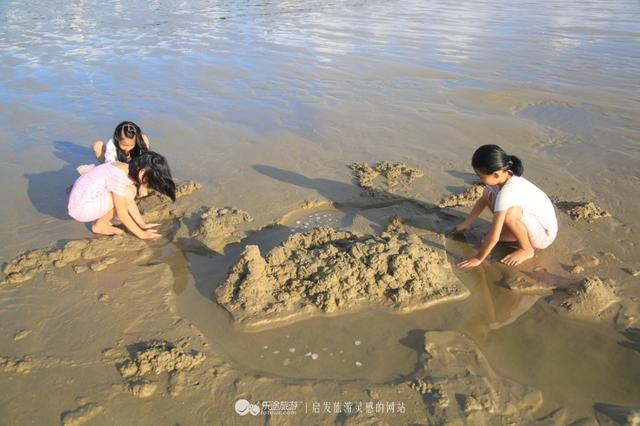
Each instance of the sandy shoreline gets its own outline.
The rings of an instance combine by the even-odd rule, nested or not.
[[[2,7],[0,127],[0,236],[0,280],[0,424],[324,424],[635,424],[640,407],[640,204],[637,27],[637,5],[632,2],[544,2],[472,4],[408,1],[401,8],[392,3],[295,2],[168,5],[154,2],[96,8],[89,4],[24,4],[12,0]],[[163,240],[149,244],[131,238],[94,238],[88,228],[67,217],[65,190],[77,176],[76,166],[92,162],[90,143],[106,137],[123,118],[136,121],[168,161],[184,192],[173,206],[154,196],[140,201],[145,217],[162,222]],[[508,269],[497,261],[512,248],[500,245],[479,269],[461,272],[454,264],[475,252],[491,218],[485,213],[464,239],[443,234],[467,214],[480,189],[468,163],[475,147],[494,143],[524,160],[525,176],[552,196],[559,222],[558,240],[520,267]],[[270,416],[250,412],[267,401]]]
[[[319,379],[288,380],[258,368],[251,374],[241,362],[224,359],[235,351],[216,347],[217,339],[230,344],[236,325],[212,340],[210,326],[204,333],[177,308],[182,286],[198,286],[191,274],[219,279],[207,284],[218,291],[208,297],[246,324],[243,312],[270,312],[272,303],[261,302],[260,290],[250,286],[283,283],[284,277],[260,275],[266,266],[247,266],[256,277],[241,272],[252,241],[272,249],[265,259],[284,271],[277,263],[296,252],[293,266],[305,264],[300,249],[315,247],[308,261],[324,263],[326,269],[340,271],[344,257],[327,257],[318,251],[320,238],[354,253],[357,244],[371,244],[359,234],[341,233],[317,226],[341,227],[350,220],[350,228],[398,242],[395,232],[421,246],[426,243],[446,249],[444,266],[464,255],[457,250],[469,250],[468,242],[443,239],[442,232],[459,220],[459,206],[442,208],[406,196],[411,184],[394,193],[386,179],[368,182],[352,202],[299,202],[297,208],[261,228],[250,215],[235,208],[200,208],[194,200],[202,190],[200,184],[188,182],[179,187],[180,198],[174,206],[155,196],[141,200],[141,209],[149,220],[163,220],[167,243],[149,245],[131,237],[111,237],[66,242],[63,246],[28,252],[5,265],[3,289],[18,307],[22,298],[51,293],[65,297],[34,316],[18,320],[22,328],[15,331],[0,364],[7,386],[26,386],[32,379],[52,387],[60,375],[72,377],[69,389],[84,395],[66,403],[67,409],[56,414],[64,425],[99,420],[115,410],[125,416],[137,407],[137,400],[164,405],[168,400],[203,407],[197,410],[154,409],[154,416],[208,423],[224,418],[232,425],[242,420],[233,411],[236,400],[270,401],[265,395],[278,394],[278,400],[289,402],[286,416],[276,410],[270,416],[282,415],[283,423],[329,422],[338,417],[348,422],[438,422],[534,422],[561,424],[584,415],[589,398],[547,398],[545,392],[496,373],[477,346],[460,331],[427,332],[416,339],[418,366],[382,381],[353,380],[321,381],[323,367],[315,373]],[[576,246],[575,255],[559,257],[557,250],[543,251],[534,263],[509,272],[493,285],[503,286],[506,292],[530,294],[507,309],[506,317],[496,318],[477,337],[510,325],[537,303],[548,306],[547,314],[599,325],[599,333],[616,330],[629,340],[615,352],[633,364],[639,358],[635,333],[639,311],[638,296],[629,296],[636,278],[632,265],[622,261],[614,252]],[[301,367],[305,377],[315,369],[302,366],[336,356],[356,370],[379,358],[357,353],[362,340],[353,340],[352,353],[334,352],[330,346],[307,351],[310,343],[282,348],[270,337],[271,346],[254,344],[254,356],[283,358],[280,370]],[[556,200],[565,239],[577,243],[580,234],[570,232],[583,226],[608,228],[609,217],[590,206],[581,214],[573,214],[576,204]],[[614,400],[598,401],[595,419],[630,414],[635,400],[628,392],[638,384],[633,374],[625,379],[609,377],[628,391],[617,392]],[[287,323],[319,315],[297,303],[288,306],[286,315],[250,320],[263,331],[267,325],[287,328]],[[448,280],[464,289],[455,299],[445,294],[443,312],[470,294],[466,287],[479,285],[459,271]],[[323,284],[351,302],[318,312],[339,309],[357,318],[351,284],[340,290],[340,280]],[[455,202],[441,200],[439,205],[468,205],[478,195],[470,181],[467,192],[451,195]],[[322,397],[343,401],[337,411],[315,412]],[[225,286],[240,286],[246,294],[240,305],[225,296]],[[79,380],[78,372],[98,366],[106,372]],[[229,257],[227,268],[208,266],[207,258]],[[8,403],[17,419],[35,419],[17,405]],[[190,268],[188,258],[199,256],[208,272]],[[21,349],[31,342],[47,343],[53,337],[58,342],[52,347]],[[390,262],[400,265],[392,246],[379,245],[378,251],[391,253]],[[110,325],[93,337],[87,323]],[[480,363],[471,369],[468,359],[449,355],[461,352]],[[472,380],[460,378],[457,367],[472,372]],[[445,274],[429,279],[446,289]],[[61,312],[71,329],[55,322]],[[392,274],[407,274],[396,266],[389,266]],[[378,304],[370,288],[362,293]],[[4,312],[9,319],[20,311],[9,309]],[[42,408],[39,414],[49,419],[52,413]],[[399,253],[421,250],[408,246]],[[428,301],[419,312],[433,309]],[[315,282],[304,293],[321,286]],[[357,255],[347,262],[362,262]],[[432,259],[417,262],[428,266]],[[362,277],[353,282],[365,284]],[[174,254],[165,253],[170,245]]]

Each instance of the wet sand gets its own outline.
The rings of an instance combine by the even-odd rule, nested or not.
[[[639,218],[639,127],[633,32],[638,22],[637,4],[557,5],[527,4],[528,18],[459,5],[426,6],[417,1],[400,10],[388,5],[281,5],[177,11],[134,4],[126,14],[115,7],[115,16],[145,28],[127,50],[137,61],[100,43],[123,42],[124,36],[106,30],[116,18],[94,9],[62,7],[56,18],[37,7],[3,6],[3,98],[0,102],[2,203],[0,209],[1,259],[6,265],[0,292],[0,385],[0,412],[14,424],[152,423],[189,424],[424,424],[465,423],[567,424],[575,421],[631,423],[640,404],[640,361]],[[247,328],[215,296],[248,246],[257,246],[263,257],[293,236],[321,227],[378,239],[395,216],[422,245],[442,251],[451,272],[447,279],[468,290],[467,297],[404,313],[375,299],[334,310],[321,310]],[[64,190],[76,176],[75,166],[92,161],[88,146],[125,117],[138,122],[151,138],[152,146],[168,157],[175,176],[182,182],[192,179],[203,185],[168,207],[145,199],[145,215],[163,221],[164,240],[148,244],[130,238],[90,240],[89,229],[66,218]],[[486,213],[466,238],[451,238],[443,232],[463,219],[477,193],[468,160],[476,146],[495,142],[524,161],[526,176],[553,197],[560,226],[557,242],[518,268],[507,268],[497,261],[512,248],[501,246],[479,269],[461,272],[454,264],[474,252],[491,219]],[[363,186],[349,165],[369,164],[372,170],[382,161],[407,164],[424,175],[392,183],[381,171]],[[271,413],[267,420],[237,413],[237,400],[299,402],[294,414]],[[22,250],[44,249],[27,260],[6,269]],[[329,256],[324,269],[342,265]],[[434,24],[415,26],[418,17]],[[529,35],[511,31],[525,27]]]

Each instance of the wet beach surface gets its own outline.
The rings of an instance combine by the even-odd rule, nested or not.
[[[0,177],[2,181],[0,212],[0,261],[9,262],[18,252],[91,236],[89,228],[67,218],[65,190],[77,176],[76,166],[93,162],[90,146],[97,139],[107,140],[118,121],[134,120],[151,139],[152,148],[166,155],[178,180],[196,179],[204,186],[185,201],[194,212],[202,206],[235,206],[253,216],[246,235],[218,250],[194,250],[169,239],[151,245],[145,254],[126,255],[103,272],[74,273],[70,268],[49,271],[20,286],[2,285],[0,303],[2,361],[0,410],[18,423],[82,419],[106,422],[110,414],[119,421],[209,423],[223,417],[245,425],[232,409],[234,400],[292,399],[345,401],[375,387],[381,397],[400,386],[419,401],[406,409],[412,422],[435,421],[427,398],[407,386],[423,368],[426,332],[456,330],[476,345],[497,375],[541,391],[543,400],[533,420],[561,408],[567,413],[547,423],[596,418],[596,404],[640,406],[640,328],[638,267],[640,125],[638,84],[640,7],[637,2],[360,2],[190,2],[22,3],[11,1],[0,4]],[[594,201],[612,215],[592,222],[576,221],[558,207],[560,233],[556,243],[520,268],[505,268],[496,261],[510,249],[502,246],[482,267],[470,272],[454,268],[459,259],[472,255],[491,218],[486,213],[466,239],[445,238],[444,247],[456,277],[472,292],[469,297],[403,315],[374,306],[338,315],[321,315],[251,331],[234,323],[226,310],[215,301],[214,292],[247,245],[256,244],[264,254],[293,234],[322,226],[379,235],[393,216],[400,216],[427,243],[461,220],[470,207],[424,210],[408,199],[435,206],[442,197],[463,192],[475,180],[468,162],[475,147],[492,142],[523,159],[526,176],[556,199]],[[169,370],[168,387],[141,401],[139,388],[122,381],[109,347],[133,355],[132,344],[152,339],[183,340],[207,355],[207,373],[196,378]],[[597,317],[586,319],[562,315],[546,294],[522,294],[505,285],[518,272],[562,289],[592,275],[613,280],[621,301]],[[406,199],[387,203],[366,195],[353,181],[349,163],[399,160],[423,171],[425,176],[393,191]],[[29,374],[20,373],[8,362],[29,355],[35,360]],[[329,424],[341,416],[289,417],[290,425],[314,421]],[[589,254],[598,258],[577,275],[570,270]],[[389,424],[407,424],[409,417],[382,416]],[[61,391],[54,399],[41,403],[53,385]],[[134,416],[142,403],[149,407],[146,420]],[[316,208],[299,207],[307,200],[319,202]],[[449,408],[460,403],[450,394]],[[346,416],[354,425],[365,420]]]

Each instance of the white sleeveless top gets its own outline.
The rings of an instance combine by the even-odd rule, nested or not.
[[[111,163],[117,161],[117,153],[115,145],[113,140],[112,138],[106,143],[105,152],[105,162]]]

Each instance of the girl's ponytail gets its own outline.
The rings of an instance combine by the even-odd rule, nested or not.
[[[499,170],[510,170],[515,176],[520,176],[524,173],[524,168],[521,160],[516,156],[506,154],[503,149],[496,145],[483,145],[474,152],[472,159],[472,167],[477,170],[486,175],[491,174]]]
[[[524,169],[522,162],[519,158],[514,155],[508,155],[509,160],[508,163],[508,169],[512,171],[514,175],[518,176],[522,176]]]

